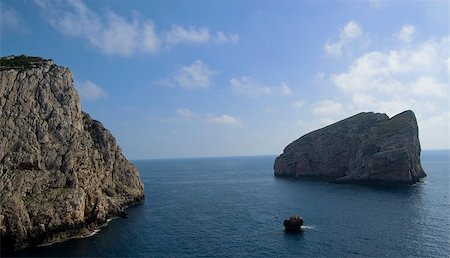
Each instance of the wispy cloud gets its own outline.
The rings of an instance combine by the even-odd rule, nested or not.
[[[237,44],[240,38],[238,34],[234,33],[235,34],[228,34],[228,35],[221,31],[217,31],[215,36],[212,36],[212,42],[218,44],[224,44],[228,43]]]
[[[341,28],[338,37],[332,40],[328,40],[328,41],[324,46],[324,50],[328,55],[335,56],[341,56],[344,49],[348,47],[352,42],[359,38],[363,37],[363,32],[360,25],[354,21],[350,21]]]
[[[229,86],[232,92],[238,95],[245,95],[253,97],[257,97],[267,95],[276,94],[287,95],[291,95],[292,93],[291,89],[287,84],[283,82],[278,86],[273,86],[267,85],[256,80],[251,77],[246,76],[242,76],[238,78],[232,78],[229,82]]]
[[[229,115],[222,115],[220,116],[212,116],[208,118],[207,117],[207,122],[214,124],[222,125],[235,126],[240,126],[241,123],[240,122],[236,117]]]
[[[88,101],[92,101],[97,99],[106,97],[107,93],[99,86],[91,81],[87,80],[82,82],[78,82],[76,85],[82,99]]]
[[[26,32],[28,31],[28,29],[20,14],[17,10],[12,7],[5,5],[5,3],[1,3],[0,8],[0,36],[2,36],[3,32],[3,31]]]
[[[210,34],[208,27],[195,28],[197,27],[190,26],[186,28],[178,25],[172,25],[171,29],[165,33],[165,43],[169,46],[173,46],[181,44],[218,44],[231,43],[236,44],[240,38],[237,34],[233,34],[227,35],[221,31],[217,31],[216,35]]]
[[[241,121],[236,117],[231,115],[226,114],[220,115],[216,115],[212,113],[207,113],[202,115],[195,112],[189,109],[185,108],[177,108],[176,112],[179,118],[183,119],[183,121],[189,120],[191,121],[195,121],[203,123],[210,124],[220,125],[234,127],[241,127],[242,125]]]
[[[280,90],[281,94],[286,95],[290,95],[292,94],[292,90],[290,88],[286,83],[282,82],[280,86]]]
[[[196,113],[189,109],[185,108],[178,108],[176,111],[177,113],[180,117],[190,119],[196,118],[199,116]]]
[[[233,92],[237,94],[244,95],[250,95],[255,97],[257,96],[264,95],[268,95],[272,93],[273,89],[272,87],[265,85],[262,84],[253,79],[253,78],[245,76],[243,76],[239,78],[234,78],[230,79],[230,87],[232,91]]]
[[[203,44],[208,42],[210,36],[208,28],[205,27],[201,28],[188,27],[186,29],[181,26],[176,25],[172,25],[172,29],[166,32],[165,41],[170,45],[175,45],[183,43],[198,44]]]
[[[323,100],[325,101],[321,101],[316,104],[313,110],[313,114],[326,117],[329,116],[334,116],[334,115],[342,113],[344,108],[344,105],[336,101],[332,100]]]
[[[145,36],[149,35],[148,26],[149,21],[140,21],[135,17],[131,19],[127,19],[118,15],[111,11],[107,11],[102,17],[92,10],[80,0],[61,1],[53,2],[42,0],[36,0],[34,1],[41,10],[43,18],[57,31],[62,34],[67,36],[84,38],[91,46],[99,49],[106,54],[113,54],[125,56],[130,56],[136,52],[140,52],[149,48],[142,48]]]
[[[237,43],[239,39],[238,34],[230,34],[228,35],[221,31],[217,31],[216,34],[211,34],[207,27],[198,28],[191,26],[186,28],[178,25],[173,25],[169,31],[157,33],[155,24],[151,20],[141,18],[137,12],[130,18],[121,16],[110,10],[100,14],[92,10],[81,0],[52,1],[44,0],[34,0],[34,2],[41,10],[43,18],[57,31],[64,35],[68,36],[81,38],[85,40],[93,47],[99,49],[104,53],[110,55],[131,56],[138,53],[153,54],[164,48],[169,48],[181,44],[210,44]]]
[[[158,85],[163,86],[170,86],[168,87],[178,86],[184,89],[190,90],[201,89],[209,88],[212,83],[212,78],[216,72],[206,65],[206,64],[199,60],[197,60],[190,65],[181,67],[177,71],[166,78],[154,82]]]
[[[411,43],[412,40],[415,32],[415,27],[411,25],[404,25],[399,32],[395,34],[395,37],[401,41],[408,44]]]

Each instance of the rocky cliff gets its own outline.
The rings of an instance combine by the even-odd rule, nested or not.
[[[28,246],[53,242],[88,233],[104,224],[108,218],[125,215],[124,208],[140,202],[144,197],[143,186],[136,168],[125,158],[111,133],[95,120],[81,110],[79,97],[74,87],[71,72],[67,68],[55,65],[52,61],[39,58],[21,56],[1,58],[0,85],[0,223],[2,249],[18,249]]]
[[[412,111],[405,111],[391,118],[385,114],[375,113],[361,113],[326,127],[307,134],[288,145],[283,152],[275,161],[274,166],[275,176],[282,176],[320,178],[342,182],[381,183],[402,183],[411,184],[426,176],[420,162],[420,144],[418,136],[418,128],[415,116]]]

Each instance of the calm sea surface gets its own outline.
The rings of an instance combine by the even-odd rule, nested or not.
[[[424,181],[413,186],[399,187],[381,187],[332,184],[325,182],[282,179],[274,177],[272,167],[275,156],[135,161],[145,185],[146,200],[144,204],[129,209],[129,218],[113,220],[108,226],[92,237],[72,240],[50,246],[23,250],[14,254],[18,256],[119,256],[142,257],[201,257],[324,256],[340,257],[345,256],[389,256],[393,257],[418,256],[449,257],[450,253],[450,238],[449,151],[422,151],[422,164],[428,176]],[[284,219],[298,213],[305,219],[305,226],[302,233],[294,235],[284,233],[282,223]]]

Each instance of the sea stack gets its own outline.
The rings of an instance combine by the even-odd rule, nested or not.
[[[69,69],[57,65],[51,60],[47,60],[37,57],[17,56],[1,57],[0,82],[0,225],[2,250],[9,249],[18,249],[34,245],[50,243],[86,234],[101,226],[110,218],[125,215],[124,208],[141,202],[144,197],[143,185],[136,167],[126,159],[111,133],[100,123],[81,110],[80,99],[73,84],[72,75]]]
[[[288,219],[284,220],[283,224],[285,228],[285,232],[290,233],[296,233],[301,231],[301,227],[303,224],[304,223],[303,218],[298,215],[293,215],[295,216],[292,216]]]
[[[318,130],[309,133],[294,141],[285,148],[283,154],[276,158],[274,165],[275,176],[284,176],[302,178],[316,178],[339,182],[356,183],[384,184],[388,183],[413,184],[426,175],[421,165],[420,158],[421,149],[418,134],[418,126],[414,112],[407,110],[391,118],[384,114],[370,112],[358,114]]]

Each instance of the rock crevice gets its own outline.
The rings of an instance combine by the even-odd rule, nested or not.
[[[100,226],[112,217],[123,216],[123,208],[141,202],[144,196],[143,186],[136,167],[125,158],[111,133],[99,122],[94,120],[86,113],[82,112],[79,96],[74,87],[71,72],[67,68],[56,65],[53,61],[40,58],[20,56],[12,57],[1,58],[0,88],[0,226],[2,249],[18,249],[32,245],[49,243],[84,234]]]
[[[276,176],[320,178],[341,182],[382,183],[402,183],[411,184],[426,176],[420,162],[420,144],[418,136],[418,128],[415,116],[412,111],[405,111],[391,118],[384,114],[370,112],[366,113],[361,113],[305,135],[288,145],[274,163],[274,171]]]

